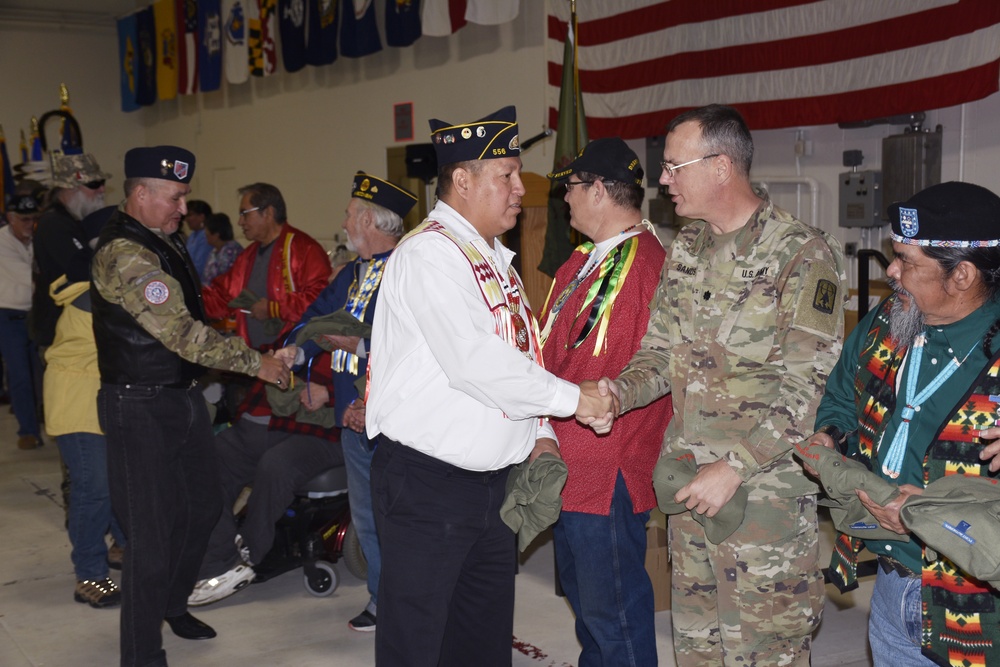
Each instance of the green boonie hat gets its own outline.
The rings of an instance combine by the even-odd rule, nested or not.
[[[900,517],[903,523],[926,544],[925,556],[930,560],[937,560],[937,552],[944,555],[963,571],[982,581],[987,582],[996,588],[1000,588],[1000,481],[992,478],[951,475],[930,483],[921,495],[910,496],[900,508]]]
[[[867,469],[863,463],[847,458],[835,450],[818,444],[800,443],[792,451],[794,456],[814,468],[819,474],[821,486],[828,497],[827,501],[821,500],[820,504],[828,507],[836,529],[844,534],[864,539],[909,542],[909,537],[884,529],[861,502],[854,491],[863,489],[875,503],[883,506],[892,501],[900,493],[897,486],[879,477]]]
[[[299,329],[296,334],[295,344],[299,346],[310,340],[314,340],[320,347],[328,351],[332,351],[332,345],[324,339],[322,335],[356,336],[362,338],[370,338],[372,330],[371,324],[360,321],[344,309],[340,309],[326,315],[315,317]]]
[[[506,484],[506,494],[500,508],[500,518],[518,537],[518,548],[522,553],[538,535],[558,520],[562,507],[561,493],[566,483],[568,469],[565,461],[546,451],[533,461],[525,461],[511,468]]]
[[[51,183],[53,187],[70,189],[109,179],[111,175],[102,171],[95,157],[88,153],[72,155],[58,155],[53,158]]]
[[[659,508],[664,514],[671,515],[690,511],[683,503],[678,503],[673,500],[676,493],[693,480],[697,472],[697,466],[693,454],[687,449],[673,451],[660,457],[653,470],[653,484]],[[727,504],[713,517],[708,517],[704,514],[690,510],[693,518],[704,526],[707,539],[714,544],[720,544],[739,528],[744,519],[748,495],[746,488],[741,485]]]

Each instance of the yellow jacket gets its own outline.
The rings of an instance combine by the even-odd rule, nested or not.
[[[52,436],[81,432],[103,434],[99,424],[97,408],[97,394],[100,387],[100,379],[91,313],[73,305],[74,300],[89,289],[90,282],[67,283],[65,274],[52,283],[49,292],[56,304],[64,308],[57,322],[53,343],[45,352],[46,369],[44,373],[43,392],[46,431]]]

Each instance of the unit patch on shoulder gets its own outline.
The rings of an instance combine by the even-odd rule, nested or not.
[[[813,300],[813,308],[823,313],[832,314],[836,305],[836,299],[838,288],[833,282],[821,278],[817,283],[816,291]]]
[[[169,288],[163,281],[155,280],[147,284],[144,290],[144,296],[147,301],[154,305],[160,305],[167,301],[170,295]]]

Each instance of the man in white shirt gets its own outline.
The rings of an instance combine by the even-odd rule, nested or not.
[[[545,451],[559,454],[554,432],[541,415],[576,416],[587,422],[609,413],[611,397],[600,397],[593,382],[580,388],[545,371],[540,362],[538,331],[517,272],[510,266],[514,255],[498,238],[516,225],[524,190],[514,107],[507,107],[476,122],[454,125],[433,119],[430,123],[439,166],[438,202],[423,224],[404,238],[386,264],[375,315],[369,365],[370,381],[366,423],[370,437],[380,436],[372,464],[373,503],[382,554],[376,657],[378,665],[510,665],[516,556],[514,536],[498,515],[510,467]]]
[[[0,229],[0,351],[7,371],[8,389],[13,410],[18,422],[18,449],[33,449],[42,445],[36,411],[35,375],[39,365],[36,347],[29,341],[27,320],[32,298],[32,270],[33,256],[32,239],[40,214],[38,202],[31,193],[14,194],[8,203],[6,215],[7,224]]]

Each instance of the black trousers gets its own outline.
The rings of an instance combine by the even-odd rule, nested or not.
[[[162,643],[161,626],[164,618],[185,613],[211,531],[221,510],[217,467],[208,412],[201,390],[102,384],[98,397],[99,417],[107,438],[109,481],[112,506],[128,541],[123,564],[120,648],[122,667],[141,667],[167,665]]]
[[[382,437],[375,451],[372,466],[373,504],[382,555],[382,570],[378,596],[378,620],[376,634],[376,664],[382,667],[469,667],[502,667],[511,665],[516,554],[515,536],[500,518],[499,509],[504,497],[509,468],[483,473],[460,469]]]
[[[295,498],[295,491],[312,478],[328,469],[345,465],[341,444],[315,436],[268,430],[268,425],[239,418],[234,425],[215,436],[214,445],[220,472],[219,480],[222,511],[208,543],[207,551],[198,576],[199,580],[221,575],[236,566],[240,559],[235,546],[235,538],[238,532],[249,549],[251,561],[258,565],[273,547],[276,522]],[[253,487],[242,528],[238,531],[233,506],[244,487],[249,484]]]

